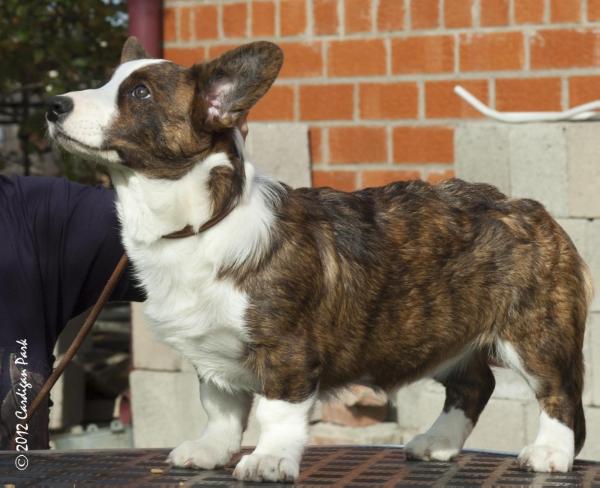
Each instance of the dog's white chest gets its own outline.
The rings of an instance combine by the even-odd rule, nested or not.
[[[147,294],[146,313],[157,337],[172,346],[194,364],[200,376],[226,388],[254,389],[257,385],[256,378],[244,365],[249,332],[245,320],[248,298],[233,282],[217,277],[219,269],[252,260],[269,247],[271,228],[274,217],[265,183],[255,176],[252,164],[246,163],[246,189],[243,197],[234,210],[219,224],[196,236],[180,239],[164,239],[160,237],[188,224],[196,228],[208,220],[212,212],[207,183],[212,167],[229,164],[226,154],[218,153],[209,157],[179,180],[172,181],[148,179],[142,175],[112,171],[111,175],[119,196],[117,208],[122,226],[123,243]]]
[[[204,254],[200,238],[192,237],[177,242],[165,241],[149,246],[137,247],[131,243],[126,247],[136,267],[137,273],[147,291],[146,314],[157,337],[177,350],[194,365],[201,377],[227,388],[253,388],[255,381],[253,375],[243,367],[245,345],[247,334],[244,317],[247,306],[247,297],[230,282],[217,278],[215,270]]]

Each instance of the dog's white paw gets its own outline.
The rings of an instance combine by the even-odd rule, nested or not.
[[[571,470],[573,462],[573,457],[567,451],[546,445],[540,445],[532,444],[524,448],[519,455],[518,459],[521,466],[527,469],[537,472],[567,472]]]
[[[244,481],[294,482],[299,476],[299,464],[294,459],[272,455],[252,453],[252,454],[243,456],[235,468],[233,475],[236,479]]]
[[[181,444],[170,452],[166,461],[172,465],[177,467],[206,469],[208,470],[225,465],[231,458],[234,452],[216,442],[210,442],[206,439],[202,439],[186,441]]]
[[[405,445],[406,458],[430,461],[432,460],[443,461],[448,461],[458,455],[461,449],[449,437],[424,433],[416,436]]]

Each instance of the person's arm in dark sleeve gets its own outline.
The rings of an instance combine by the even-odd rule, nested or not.
[[[22,373],[16,366],[15,359],[22,347],[26,347],[28,380],[31,384],[30,398],[34,397],[51,371],[54,361],[52,352],[58,336],[69,320],[91,306],[97,299],[123,252],[119,237],[119,227],[114,205],[114,193],[106,189],[86,187],[60,178],[0,176],[0,406],[0,449],[8,449],[15,430],[15,412],[21,400],[15,393]],[[44,449],[48,447],[48,405],[44,402],[30,422],[29,449]],[[143,300],[143,293],[133,283],[130,268],[120,281],[113,295],[113,300]]]
[[[101,292],[124,251],[120,240],[119,225],[114,202],[115,192],[105,188],[87,186],[71,182],[63,178],[36,178],[21,178],[24,200],[28,206],[28,212],[42,280],[47,324],[57,324],[56,336],[68,321],[94,304]],[[129,266],[112,295],[111,300],[144,301],[143,291],[135,285],[132,275],[132,270]],[[48,337],[51,344],[54,337]]]
[[[78,282],[83,278],[79,296],[75,304],[74,311],[76,315],[94,304],[124,252],[120,237],[120,226],[116,213],[114,191],[99,187],[88,187],[77,185],[70,200],[70,210],[63,252],[63,273],[65,284]],[[143,301],[145,298],[142,290],[134,279],[132,266],[129,264],[111,296],[111,301]]]

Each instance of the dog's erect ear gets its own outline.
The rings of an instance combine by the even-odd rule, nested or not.
[[[145,59],[150,57],[136,37],[130,36],[125,42],[122,49],[120,62],[123,63],[139,59]]]
[[[266,93],[277,77],[283,62],[283,53],[277,45],[264,41],[244,45],[227,52],[220,57],[204,65],[197,65],[192,68],[193,72],[197,77],[199,98],[194,108],[194,123],[217,130],[236,126],[258,100]]]

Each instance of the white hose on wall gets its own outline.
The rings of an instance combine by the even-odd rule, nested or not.
[[[490,108],[461,86],[457,85],[454,89],[455,93],[482,114],[488,117],[502,122],[511,123],[545,122],[572,121],[600,120],[600,112],[595,111],[600,109],[600,100],[591,102],[560,112],[500,112]]]

